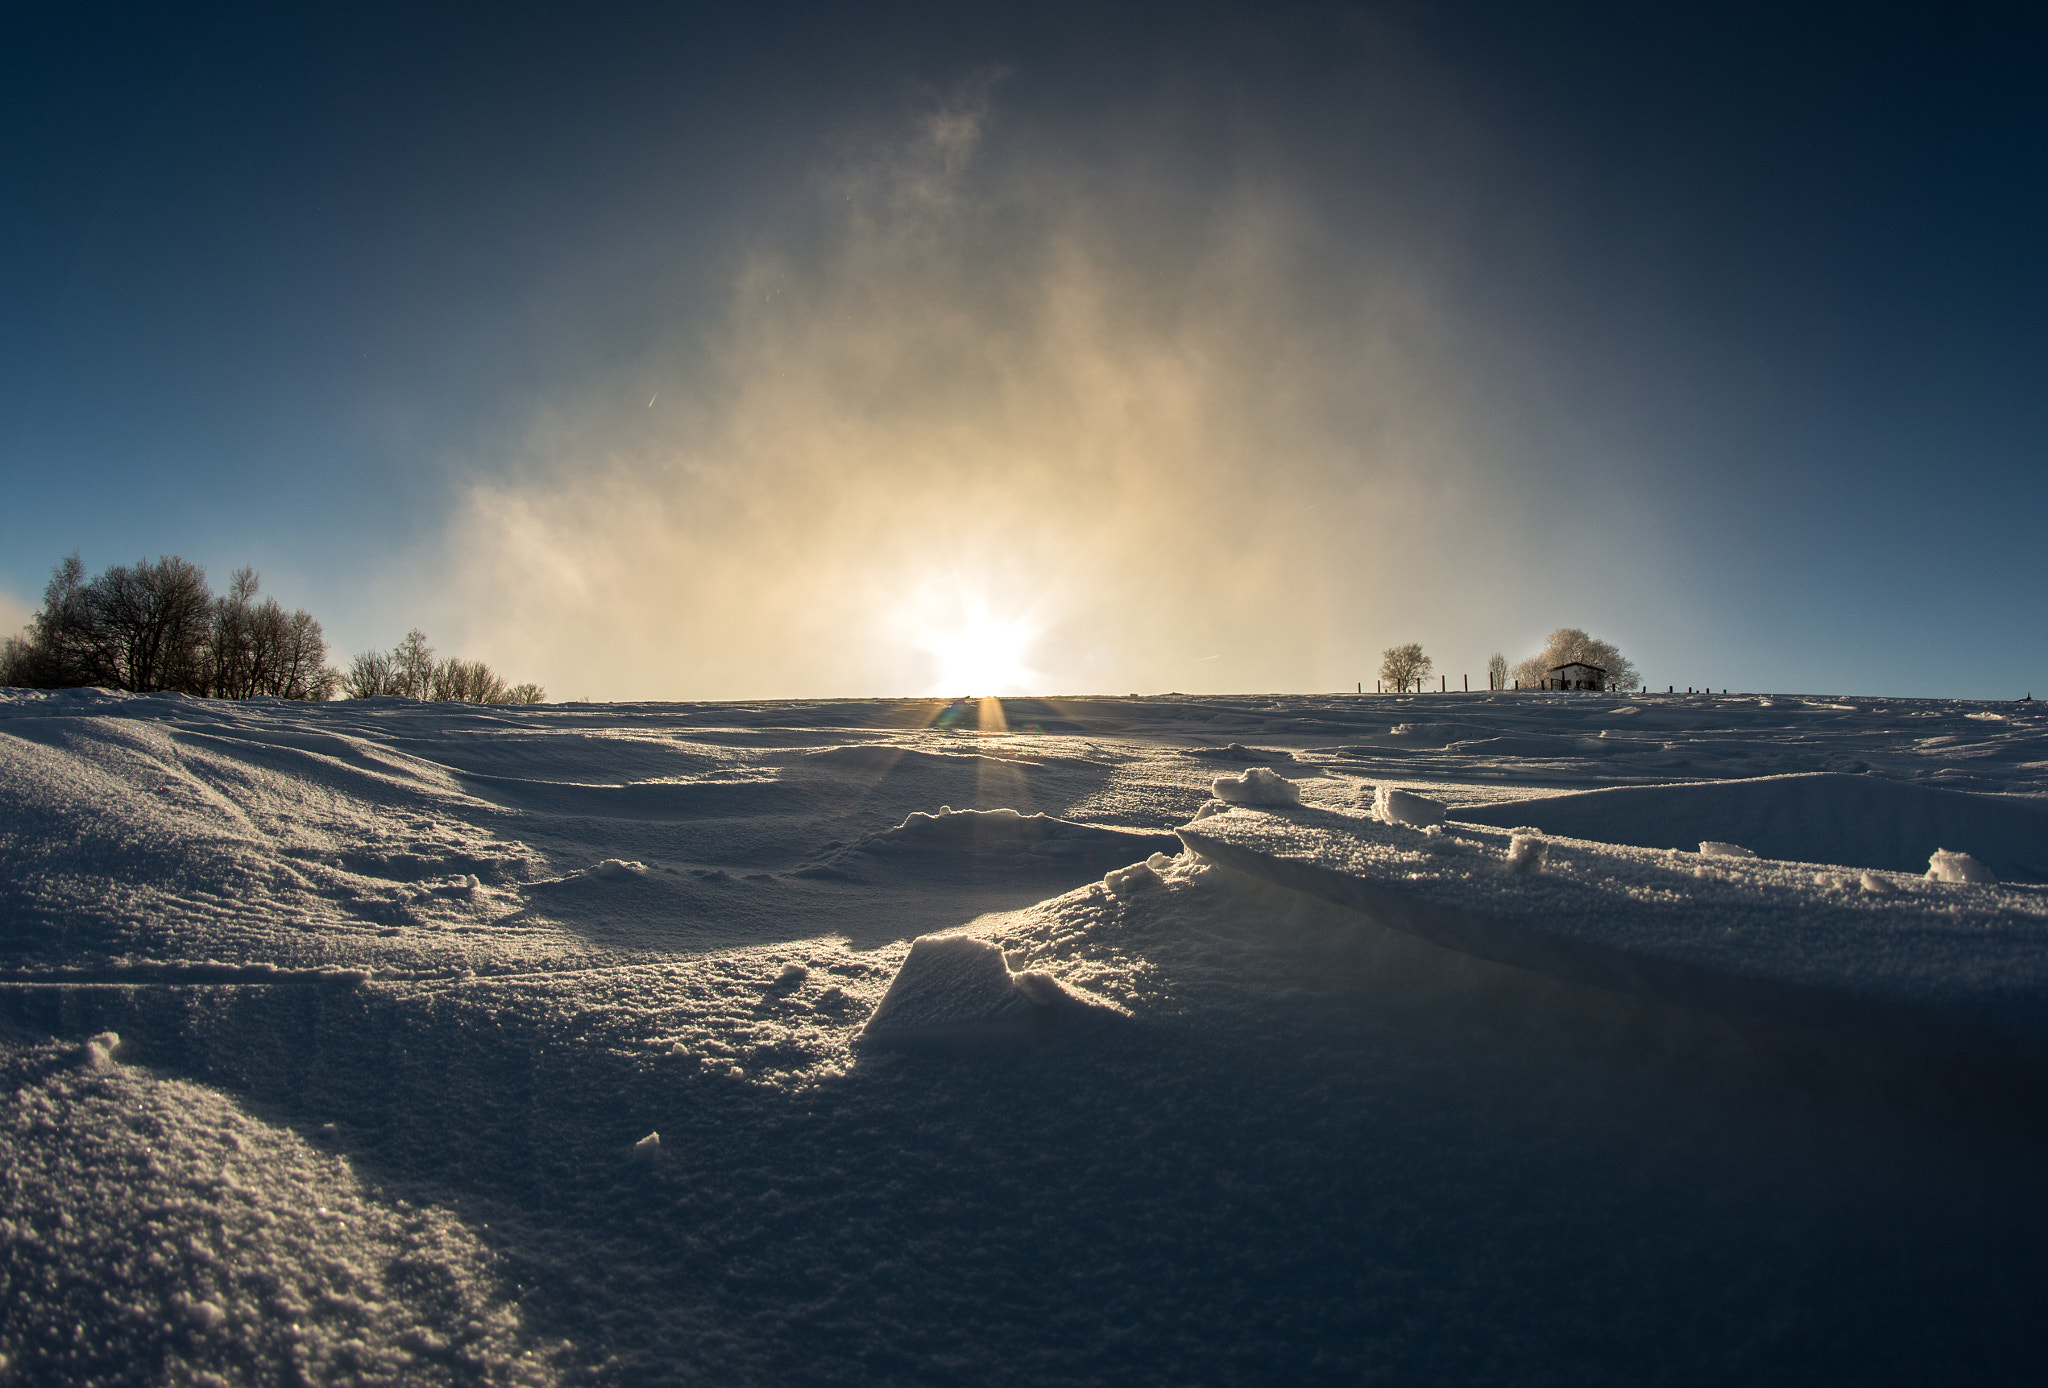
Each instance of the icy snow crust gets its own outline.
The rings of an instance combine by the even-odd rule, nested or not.
[[[449,708],[386,700],[315,707],[73,692],[0,694],[0,1242],[0,1381],[1304,1383],[1766,1381],[2026,1381],[2034,1371],[2048,1090],[2040,1063],[2042,892],[2031,825],[2048,787],[2048,728],[2032,708],[1897,700],[1524,696],[1179,698]],[[1925,877],[1934,847],[1980,862],[1997,884]],[[1219,775],[1260,803],[1213,801]],[[1711,839],[1763,856],[1700,856]]]

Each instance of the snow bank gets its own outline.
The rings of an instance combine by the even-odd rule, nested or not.
[[[1267,768],[1250,766],[1241,775],[1216,777],[1212,783],[1212,793],[1216,798],[1233,804],[1252,805],[1286,805],[1299,803],[1299,792],[1294,783]]]
[[[1701,783],[1613,788],[1457,809],[1453,817],[1461,822],[1502,826],[1530,824],[1554,835],[1649,848],[1686,848],[1706,842],[1741,844],[1762,857],[1919,873],[1938,849],[1958,844],[1993,874],[2007,880],[2048,882],[2048,804],[2038,799],[1978,794],[1863,775],[1820,772]]]

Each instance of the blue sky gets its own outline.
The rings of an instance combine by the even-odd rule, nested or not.
[[[2048,191],[2048,29],[2025,7],[1249,6],[897,7],[502,6],[184,13],[81,5],[0,19],[0,590],[19,612],[73,548],[93,567],[176,551],[216,577],[252,562],[270,592],[323,618],[340,660],[413,627],[565,696],[686,698],[917,692],[975,678],[1052,691],[1369,688],[1382,646],[1419,639],[1455,681],[1570,624],[1617,641],[1655,685],[2003,697],[2048,691],[2048,619],[2039,598],[2048,432]]]

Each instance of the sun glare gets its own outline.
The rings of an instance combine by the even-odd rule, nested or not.
[[[1023,622],[1002,622],[983,612],[975,612],[953,627],[931,631],[926,644],[937,660],[940,672],[934,692],[951,696],[1021,693],[1030,676],[1022,655],[1031,634]]]

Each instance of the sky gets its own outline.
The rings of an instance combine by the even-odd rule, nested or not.
[[[25,621],[54,562],[76,549],[90,568],[177,552],[224,581],[249,563],[270,595],[321,618],[338,664],[421,627],[438,646],[575,699],[1371,690],[1384,647],[1420,641],[1452,688],[1569,624],[1616,643],[1654,687],[2004,698],[2048,693],[2047,515],[2048,25],[2028,6],[1518,5],[494,6],[12,7],[0,26],[0,625]]]

